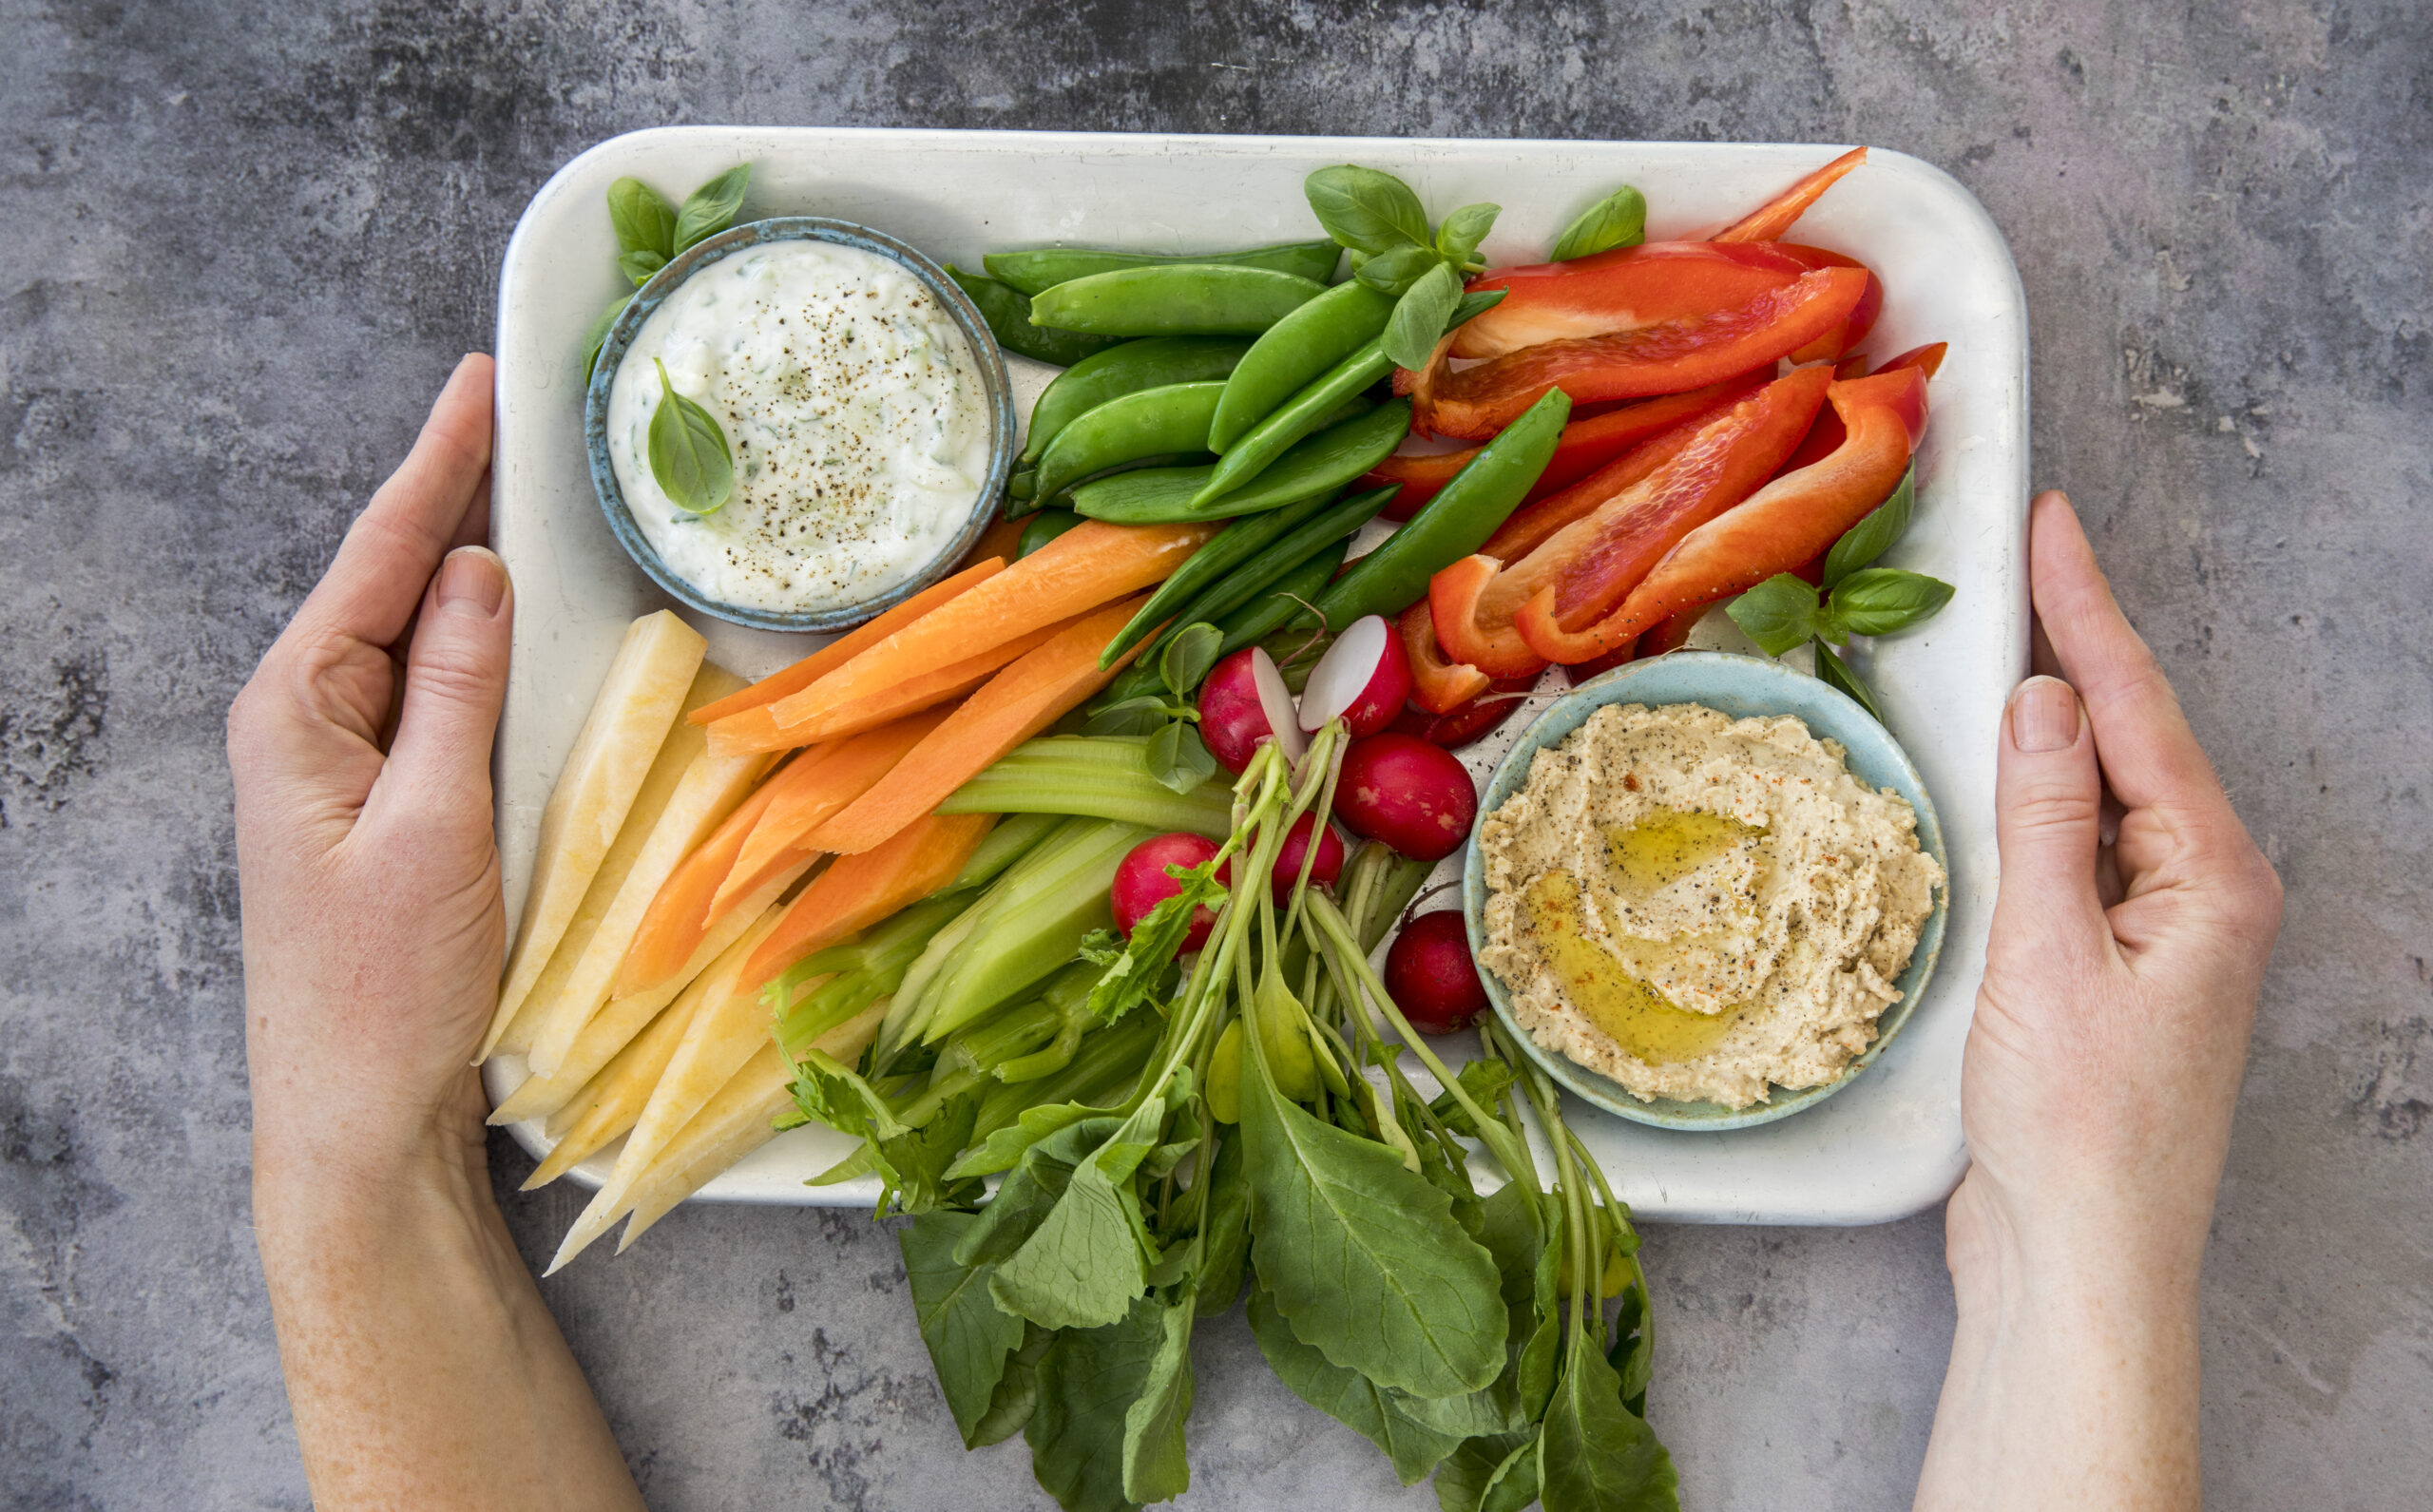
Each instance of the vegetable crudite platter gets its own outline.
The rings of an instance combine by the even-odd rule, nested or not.
[[[1042,1485],[1067,1509],[1163,1502],[1187,1487],[1192,1330],[1239,1302],[1277,1375],[1457,1508],[1671,1506],[1672,1467],[1645,1420],[1654,1314],[1632,1221],[1880,1222],[1938,1201],[1963,1171],[1958,1072],[1995,878],[1992,763],[2002,705],[2025,665],[2025,327],[2019,282],[1991,221],[1947,176],[1895,153],[1806,147],[703,128],[642,131],[585,152],[535,196],[504,259],[493,535],[519,585],[516,642],[495,774],[511,947],[484,1065],[497,1121],[591,1198],[552,1264],[603,1264],[683,1199],[838,1204],[898,1214],[915,1315],[967,1445],[1025,1435]]]

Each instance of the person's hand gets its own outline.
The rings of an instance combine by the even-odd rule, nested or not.
[[[2067,499],[2048,491],[2034,502],[2030,537],[2031,590],[2041,632],[2037,675],[2013,693],[2000,737],[1997,802],[2002,871],[1984,973],[1963,1065],[1963,1123],[1974,1164],[1947,1208],[1947,1245],[1962,1317],[1919,1502],[1923,1505],[2193,1506],[2196,1502],[2194,1290],[2261,979],[2279,920],[2280,885],[2232,810],[2155,660],[2117,608]]]
[[[306,1471],[318,1508],[640,1507],[630,1477],[499,1215],[487,1175],[483,1094],[470,1062],[496,1001],[504,935],[489,760],[508,667],[513,594],[503,563],[476,542],[486,534],[492,370],[478,354],[458,365],[411,454],[354,524],[330,568],[231,707],[227,738],[235,783],[254,1123],[254,1218]]]

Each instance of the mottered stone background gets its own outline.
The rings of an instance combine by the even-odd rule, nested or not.
[[[2289,891],[2212,1249],[2204,1303],[2206,1469],[2217,1508],[2421,1506],[2433,1463],[2433,897],[2426,871],[2433,717],[2426,501],[2433,492],[2433,23],[2413,0],[2177,5],[2036,0],[1564,5],[859,3],[679,0],[318,5],[239,0],[0,0],[0,1502],[10,1508],[299,1508],[307,1504],[249,1229],[237,897],[220,730],[224,706],[409,438],[456,354],[488,340],[498,256],[524,201],[563,160],[620,130],[685,122],[1873,142],[1940,163],[1983,199],[2012,241],[2033,313],[2036,477],[2067,489]],[[1042,1504],[1018,1445],[966,1457],[928,1372],[891,1237],[856,1214],[688,1207],[621,1260],[591,1257],[544,1287],[653,1505],[917,1509]],[[1938,1213],[1863,1231],[1656,1228],[1647,1239],[1661,1330],[1653,1409],[1694,1508],[1903,1505],[1924,1448],[1951,1325]],[[1192,1507],[1422,1508],[1370,1447],[1274,1384],[1236,1315],[1201,1330]],[[511,1226],[538,1261],[578,1207],[572,1189],[517,1196],[527,1158],[499,1139],[493,1164]]]

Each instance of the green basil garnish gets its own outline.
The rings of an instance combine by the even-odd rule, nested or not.
[[[713,513],[728,500],[733,485],[732,458],[721,427],[704,408],[674,391],[661,361],[654,359],[662,392],[648,425],[648,460],[657,484],[679,507],[698,516]]]

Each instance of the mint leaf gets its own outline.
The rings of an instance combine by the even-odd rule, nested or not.
[[[1461,300],[1460,279],[1449,266],[1440,262],[1414,282],[1394,308],[1379,344],[1387,356],[1405,369],[1418,370],[1427,366],[1437,343]]]
[[[606,194],[608,211],[621,254],[654,253],[663,263],[674,257],[677,211],[661,194],[637,179],[623,176],[612,183]]]
[[[1819,633],[1817,589],[1792,574],[1782,572],[1735,598],[1726,612],[1769,656],[1779,657]]]
[[[1820,638],[1813,641],[1816,663],[1816,674],[1820,680],[1851,698],[1881,724],[1887,722],[1867,687],[1825,641]]]
[[[1875,561],[1903,536],[1910,522],[1914,504],[1914,468],[1908,470],[1887,500],[1841,536],[1828,552],[1823,570],[1823,586],[1830,592],[1855,571]]]
[[[1620,247],[1641,244],[1644,239],[1646,203],[1643,195],[1634,187],[1626,184],[1584,210],[1559,237],[1548,256],[1548,261],[1565,261]]]
[[[674,228],[674,253],[679,253],[730,227],[740,206],[752,166],[745,163],[720,174],[699,186],[689,196],[679,212]]]
[[[661,361],[654,357],[662,393],[647,426],[647,455],[654,479],[677,507],[698,516],[713,513],[727,501],[733,487],[732,458],[721,427],[705,409],[674,391]]]
[[[1500,206],[1484,202],[1462,206],[1446,215],[1438,227],[1435,241],[1436,249],[1451,261],[1472,271],[1485,267],[1475,259],[1477,250],[1500,215]]]
[[[1829,601],[1830,614],[1851,634],[1873,636],[1889,634],[1921,622],[1940,611],[1956,592],[1951,584],[1923,574],[1897,569],[1868,567],[1852,572],[1834,588]]]
[[[1337,241],[1350,249],[1373,256],[1400,246],[1427,246],[1428,231],[1425,210],[1415,194],[1398,178],[1383,171],[1348,164],[1318,169],[1305,180],[1305,195],[1322,227]]]

